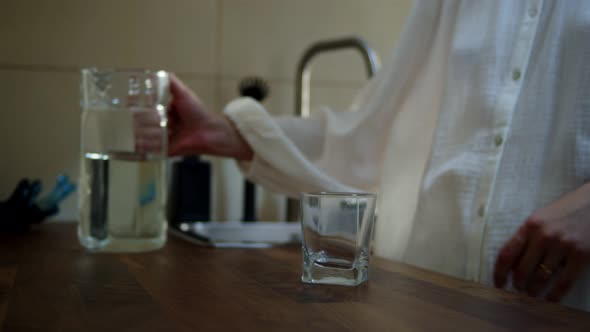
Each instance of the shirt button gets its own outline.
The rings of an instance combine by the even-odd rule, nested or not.
[[[512,72],[512,77],[513,81],[518,81],[521,77],[521,71],[518,69],[514,69]]]
[[[495,136],[494,141],[495,146],[498,147],[502,145],[503,143],[503,139],[502,135],[499,135],[499,134]]]
[[[485,204],[481,204],[479,208],[478,209],[478,215],[479,217],[483,217],[485,214]]]
[[[538,13],[538,9],[536,5],[529,8],[528,13],[531,18],[535,18],[536,17]]]

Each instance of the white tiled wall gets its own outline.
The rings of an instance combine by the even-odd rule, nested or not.
[[[253,73],[272,78],[293,79],[297,61],[303,50],[315,41],[343,36],[354,35],[362,36],[382,55],[388,53],[397,39],[405,18],[409,10],[410,1],[389,0],[227,0],[222,2],[221,46],[222,74],[230,76],[240,76]],[[348,65],[357,58],[345,56],[330,59],[335,64],[315,73],[315,77],[330,81],[357,80],[363,77],[362,67],[358,65]]]
[[[257,75],[268,81],[272,92],[265,104],[273,114],[292,114],[294,110],[294,76],[297,62],[304,49],[315,41],[353,35],[364,37],[382,58],[387,57],[398,37],[411,5],[411,0],[114,0],[89,1],[69,0],[38,1],[27,0],[0,0],[0,156],[0,200],[6,198],[22,176],[41,178],[46,188],[51,186],[57,174],[66,173],[76,179],[78,174],[79,124],[79,106],[78,69],[85,66],[136,67],[161,68],[176,71],[212,110],[220,111],[224,104],[236,96],[239,80],[248,75]],[[365,80],[364,68],[357,54],[349,51],[320,56],[313,62],[312,105],[325,104],[338,109],[345,109]],[[241,212],[242,178],[232,161],[214,158],[215,172],[215,218],[223,220],[240,218]],[[259,189],[258,216],[265,220],[281,219],[283,215],[282,198]],[[63,203],[59,219],[75,219],[77,212],[76,196]]]
[[[46,65],[72,68],[89,65],[127,67],[161,67],[180,72],[214,75],[218,57],[215,47],[218,34],[216,21],[218,5],[216,0],[176,0],[172,1],[154,0],[104,0],[96,1],[62,0],[43,1],[33,0],[1,0],[0,5],[0,62],[11,64]]]
[[[22,176],[40,178],[46,188],[53,186],[57,174],[64,173],[74,176],[78,175],[79,139],[79,122],[78,99],[71,96],[78,91],[78,78],[76,73],[11,70],[2,69],[0,73],[0,152],[2,158],[0,165],[0,197],[4,200]],[[61,208],[65,215],[72,216],[77,206],[75,199],[69,199]]]

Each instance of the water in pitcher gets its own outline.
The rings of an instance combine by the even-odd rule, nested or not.
[[[152,108],[136,108],[131,110],[107,109],[89,109],[82,116],[82,134],[83,150],[81,156],[79,239],[83,246],[92,250],[119,252],[138,252],[160,248],[165,244],[167,227],[165,207],[166,198],[165,171],[166,132],[160,125],[158,111]],[[158,143],[150,152],[137,150],[136,144],[139,138]],[[150,136],[138,138],[137,132],[150,131]]]
[[[80,240],[87,248],[105,251],[142,251],[159,248],[165,244],[166,236],[164,172],[165,162],[163,158],[148,158],[144,155],[121,153],[107,154],[85,153],[83,160],[81,183],[81,219],[79,231]]]
[[[97,251],[124,252],[138,252],[160,248],[166,242],[166,185],[165,168],[167,152],[167,118],[166,109],[169,99],[169,74],[161,70],[139,69],[83,68],[81,72],[81,162],[79,199],[80,221],[78,231],[80,243],[86,248]]]

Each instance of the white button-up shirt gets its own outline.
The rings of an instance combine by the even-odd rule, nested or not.
[[[255,151],[255,160],[243,166],[248,176],[272,189],[289,194],[311,190],[362,190],[379,192],[380,198],[375,246],[376,254],[465,279],[491,283],[494,263],[498,250],[533,211],[590,180],[590,1],[578,0],[433,1],[416,1],[401,39],[391,59],[361,94],[349,112],[334,112],[325,108],[306,119],[270,117],[260,105],[250,100],[240,99],[229,104],[226,111]],[[590,311],[588,277],[583,275],[565,302]]]

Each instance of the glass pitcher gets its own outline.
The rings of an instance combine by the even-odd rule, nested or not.
[[[165,244],[167,226],[165,208],[166,197],[165,168],[167,152],[167,122],[166,109],[169,97],[169,75],[166,71],[144,70],[120,70],[88,68],[81,71],[81,163],[79,199],[80,219],[78,235],[81,244],[90,250],[117,252],[136,252],[157,249]]]

